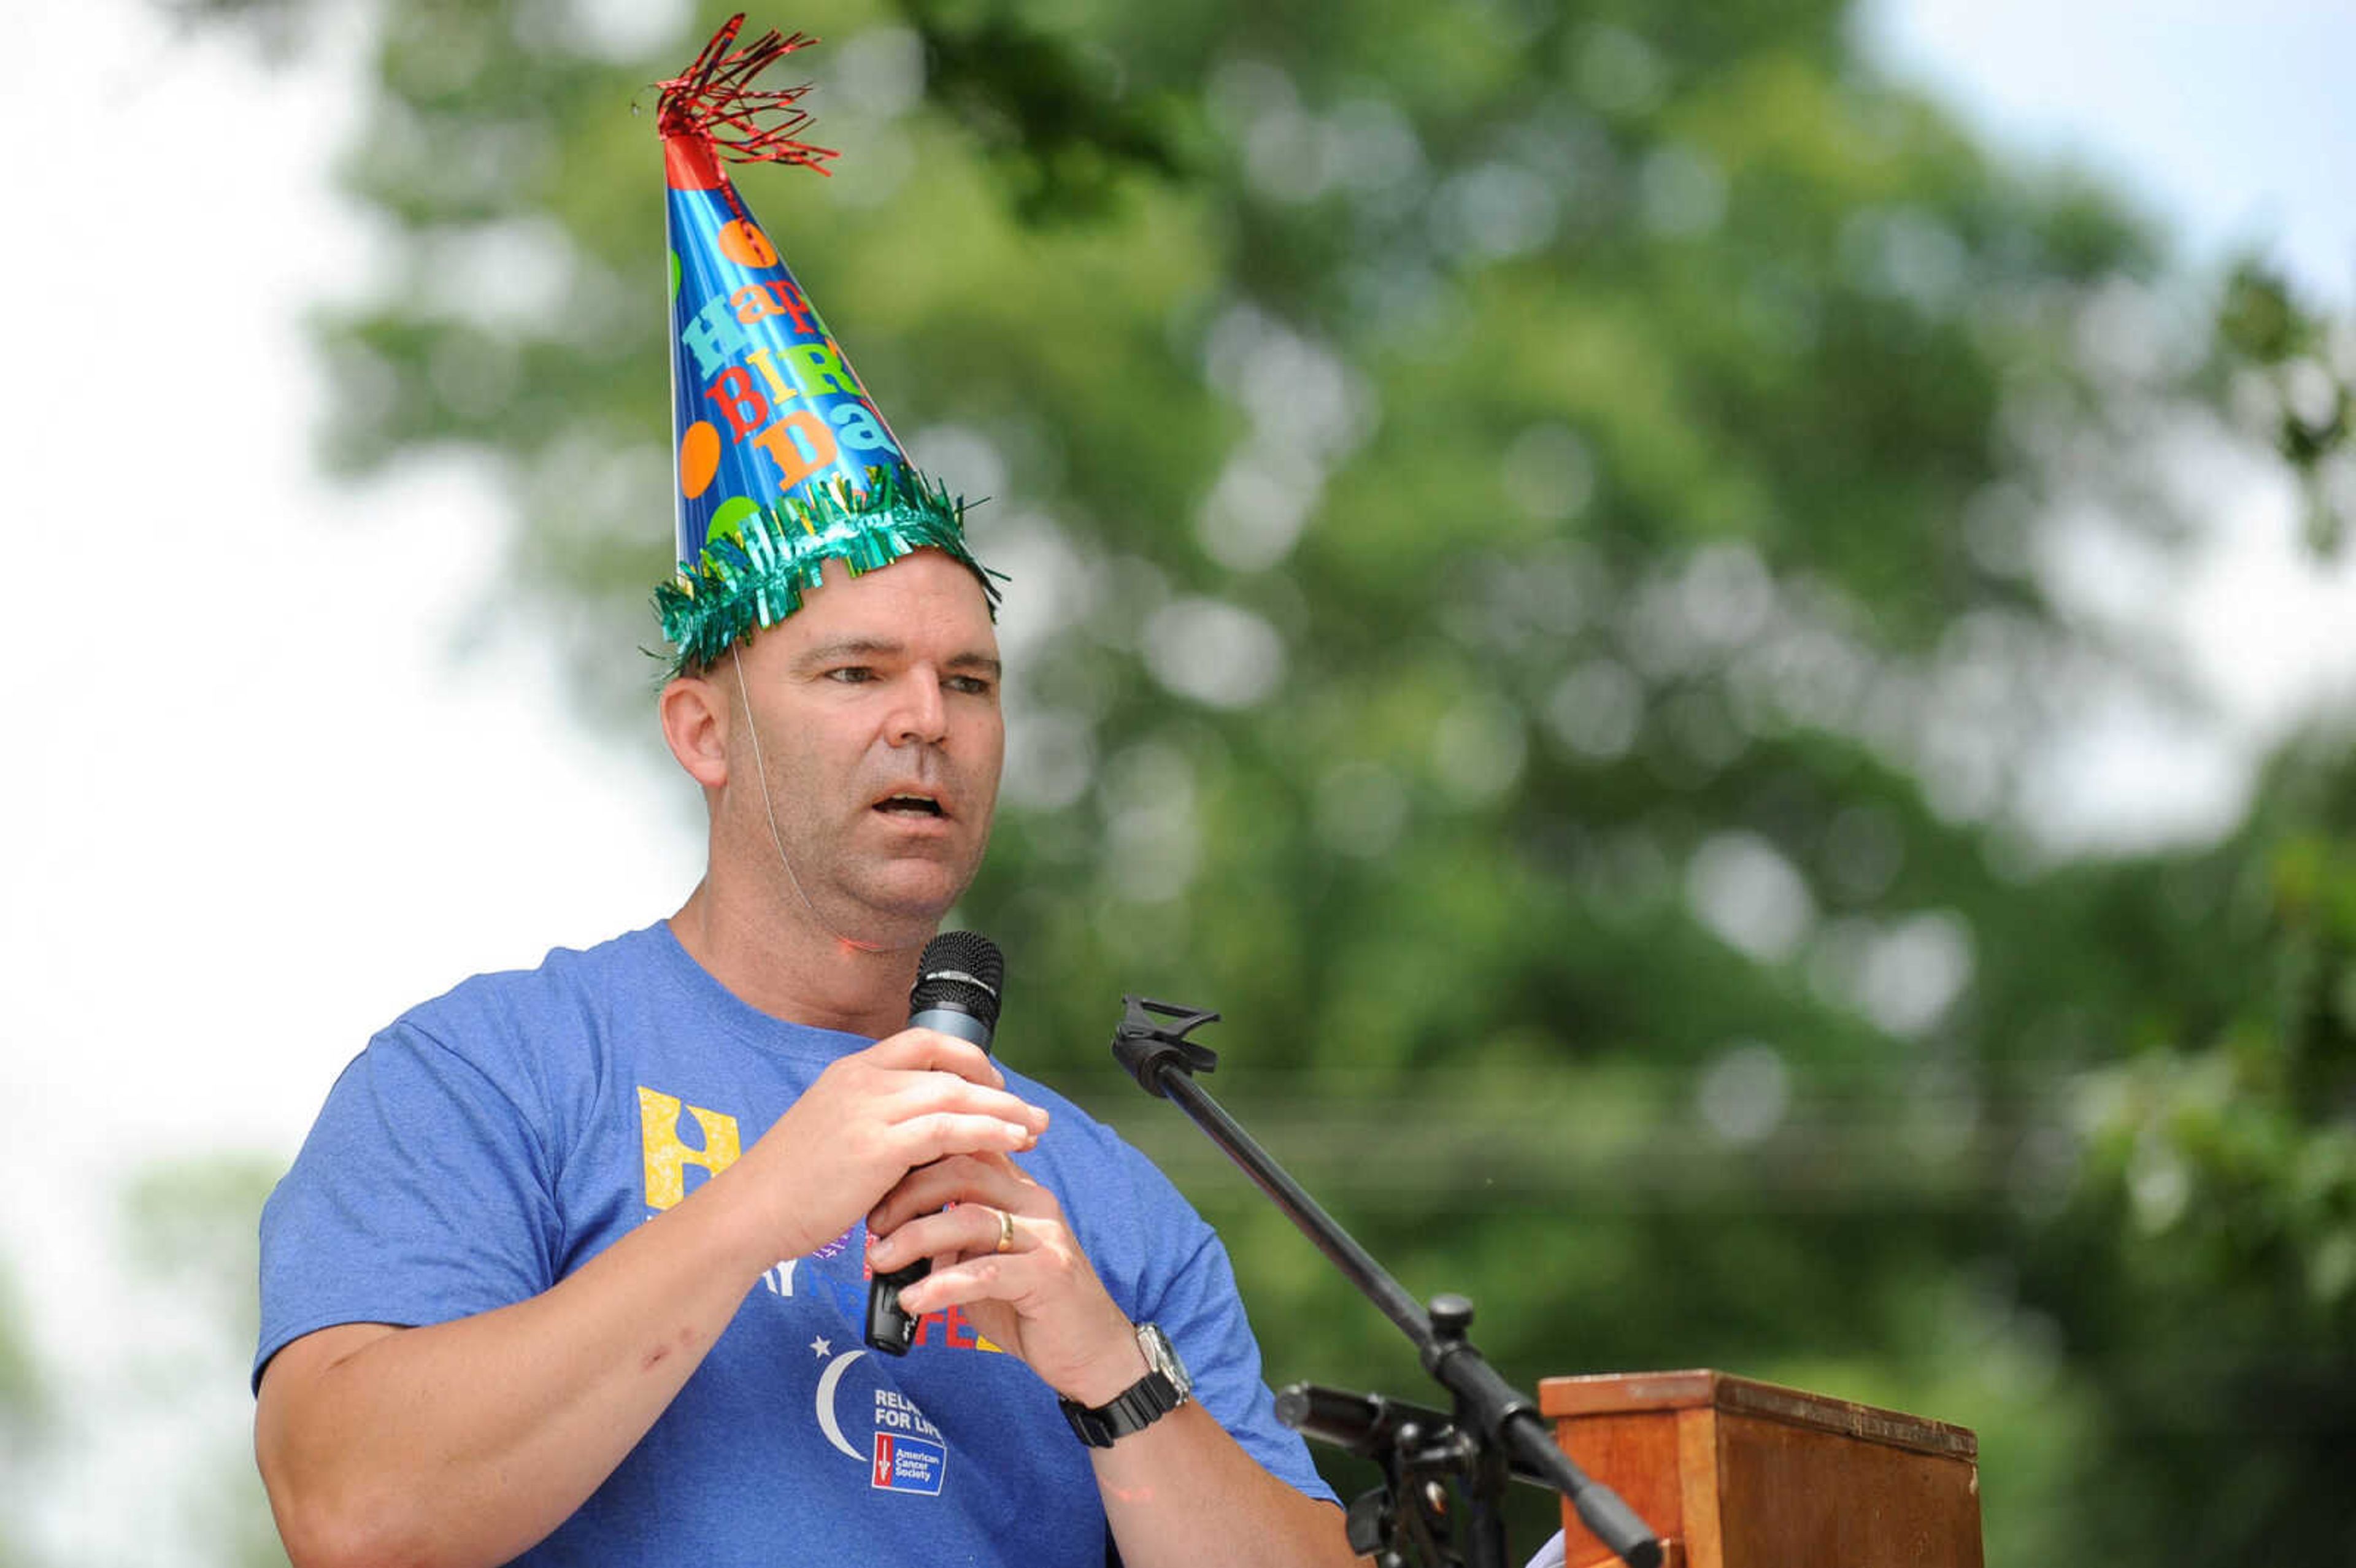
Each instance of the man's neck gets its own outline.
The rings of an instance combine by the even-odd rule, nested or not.
[[[733,897],[706,879],[669,923],[671,932],[690,956],[742,1001],[766,1014],[807,1026],[880,1038],[906,1027],[908,1001],[922,945],[878,950],[856,945],[808,923],[786,919],[764,901]]]

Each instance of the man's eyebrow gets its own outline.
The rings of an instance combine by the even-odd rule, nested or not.
[[[795,661],[798,670],[814,671],[846,659],[905,656],[907,645],[896,639],[869,635],[853,635],[833,639],[808,649]],[[943,667],[964,673],[983,673],[994,680],[1002,677],[1001,661],[983,652],[973,650],[956,654],[945,660]]]
[[[813,669],[848,658],[894,656],[902,652],[904,645],[896,640],[873,636],[855,635],[841,637],[817,645],[803,652],[796,661],[797,667],[807,670]]]

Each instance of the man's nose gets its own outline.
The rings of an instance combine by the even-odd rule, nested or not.
[[[887,738],[892,744],[937,743],[946,738],[946,705],[938,675],[922,668],[910,671],[902,680],[887,731]]]

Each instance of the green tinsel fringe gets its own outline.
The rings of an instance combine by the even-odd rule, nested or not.
[[[854,575],[886,565],[921,548],[938,548],[974,572],[983,588],[994,619],[1001,596],[991,573],[972,556],[964,539],[963,502],[916,472],[894,466],[869,469],[869,488],[860,492],[841,480],[806,495],[787,496],[746,521],[739,535],[710,540],[695,563],[680,562],[678,577],[655,588],[654,600],[665,636],[673,645],[670,673],[706,668],[742,639],[798,611],[805,592],[819,585],[825,560],[841,560]]]

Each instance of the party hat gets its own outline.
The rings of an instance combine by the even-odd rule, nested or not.
[[[974,571],[995,609],[997,590],[964,542],[963,503],[914,468],[819,315],[730,181],[723,162],[779,162],[818,169],[835,153],[796,139],[810,119],[796,103],[808,88],[755,89],[760,71],[813,39],[772,32],[734,49],[743,16],[725,23],[682,75],[660,84],[657,115],[667,169],[679,572],[654,595],[678,669],[703,668],[744,637],[795,613],[830,558],[859,572],[884,566],[922,547],[939,548]]]

